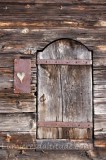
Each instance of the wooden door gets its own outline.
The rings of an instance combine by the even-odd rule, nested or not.
[[[58,40],[54,42],[49,45],[41,52],[37,53],[38,84],[37,89],[38,87],[37,108],[38,115],[37,132],[37,139],[61,139],[84,140],[88,140],[88,139],[92,140],[92,65],[92,61],[91,52],[84,46],[78,42],[66,39],[61,39],[63,40]]]

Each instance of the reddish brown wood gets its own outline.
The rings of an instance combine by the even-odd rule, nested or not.
[[[37,123],[38,127],[52,127],[50,126],[55,127],[66,127],[79,128],[92,128],[93,127],[92,123],[90,123],[84,122],[86,123],[82,122],[55,122],[49,121],[47,122],[39,122]]]
[[[31,60],[29,59],[15,59],[14,64],[14,93],[30,93],[31,91]]]
[[[67,60],[69,59],[63,60],[57,60],[59,59],[55,60],[52,60],[48,59],[50,60],[46,59],[39,59],[38,61],[37,59],[37,64],[55,64],[60,65],[58,64],[65,65],[91,65],[92,64],[92,60]]]

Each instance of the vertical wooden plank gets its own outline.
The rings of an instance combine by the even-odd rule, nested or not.
[[[60,66],[54,65],[38,65],[38,121],[62,121],[62,100],[61,91],[60,74]],[[61,136],[59,132],[60,132],[58,128],[45,128],[39,127],[38,130],[38,138],[58,138]],[[57,49],[55,45],[52,45],[42,52],[38,54],[38,59],[58,59],[60,55],[56,54],[57,50]]]
[[[91,67],[93,66],[70,66],[62,65],[61,68],[61,76],[62,92],[63,112],[63,121],[66,122],[92,122],[92,69]],[[59,46],[61,46],[60,55],[61,55],[61,59],[66,59],[68,56],[68,59],[91,59],[91,52],[85,50],[88,50],[84,47],[78,44],[76,46],[74,43],[70,43],[67,41],[65,42],[61,42],[60,41]],[[65,128],[64,127],[63,132],[67,132],[68,137],[67,138],[82,139],[82,138],[86,139],[89,137],[88,133],[88,129],[75,129],[73,128],[69,129]],[[63,138],[65,137],[66,139],[66,136],[67,135],[63,134]]]

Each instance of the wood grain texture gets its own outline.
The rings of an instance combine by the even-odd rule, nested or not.
[[[91,67],[81,66],[48,65],[38,65],[38,117],[38,121],[66,121],[77,122],[92,122],[92,71]],[[85,47],[78,43],[74,41],[70,41],[63,39],[65,40],[60,40],[53,43],[49,46],[45,48],[43,52],[38,53],[38,59],[69,59],[91,59],[91,52],[88,51]],[[86,138],[84,139],[90,138],[86,129],[84,130],[74,129],[70,129],[62,128],[64,129],[57,131],[60,132],[62,136],[61,137],[60,136],[59,132],[58,134],[52,131],[50,133],[49,128],[44,128],[38,127],[38,138],[55,138],[65,138],[73,138],[78,139],[78,137],[81,139]]]
[[[58,0],[53,0],[55,1],[47,0],[18,0],[15,2],[13,1],[15,0],[0,0],[0,3],[7,3],[7,2],[11,3],[16,3],[14,4],[19,3],[30,3],[28,4],[33,3],[33,4],[36,3],[43,3],[43,4],[47,3],[51,3],[54,4],[52,3],[59,4],[57,3],[65,4],[63,3],[74,4],[78,4],[82,3],[83,5],[83,3],[88,4],[105,4],[105,0],[100,0],[102,1],[96,0],[97,1],[93,0],[88,0],[90,1],[86,0],[82,0],[80,3],[79,0],[72,1],[64,0],[66,1]]]
[[[9,98],[6,98],[2,99],[1,97],[0,102],[0,113],[15,113],[30,112],[36,112],[36,99],[32,99],[28,98],[29,99],[24,99],[20,98],[22,99],[18,98],[11,98],[11,102]]]
[[[5,94],[9,93],[14,94],[14,89],[13,91],[14,87],[14,61],[15,57],[18,57],[18,58],[22,56],[19,54],[18,56],[14,55],[13,57],[10,53],[10,56],[6,56],[0,55],[0,58],[2,59],[3,57],[3,61],[1,60],[0,67],[0,98],[4,92],[4,94]],[[35,93],[36,91],[36,66],[35,59],[34,57],[31,61],[31,93],[29,93],[29,95],[32,93]]]
[[[38,107],[37,105],[38,111],[38,121],[62,121],[62,103],[61,88],[60,71],[60,67],[56,65],[38,65]],[[60,137],[62,136],[58,133],[60,132],[61,134],[61,128],[60,131],[56,128],[47,128],[49,129],[42,128],[38,128],[38,138],[58,138],[58,136]],[[58,59],[60,55],[56,54],[57,47],[56,49],[55,45],[56,44],[52,45],[48,48],[42,52],[38,53],[37,59]]]
[[[3,149],[7,149],[7,150],[11,149],[14,150],[12,149],[18,150],[25,149],[23,150],[28,149],[32,149],[36,148],[35,143],[36,137],[36,133],[34,132],[28,131],[30,132],[0,132],[0,147]]]
[[[16,0],[18,1],[10,0],[0,0],[0,113],[24,112],[28,111],[29,112],[34,111],[35,104],[31,100],[35,101],[36,89],[35,90],[36,82],[36,70],[34,65],[32,68],[33,72],[32,77],[33,84],[32,89],[33,90],[31,94],[25,95],[13,94],[12,90],[13,88],[13,61],[17,56],[21,54],[26,56],[33,55],[38,51],[36,50],[41,50],[47,45],[53,41],[60,38],[70,38],[79,41],[93,51],[93,76],[94,98],[93,100],[94,104],[94,120],[95,132],[94,134],[95,138],[100,139],[104,138],[106,133],[104,129],[97,131],[99,125],[105,128],[104,124],[106,113],[105,109],[106,103],[106,86],[105,75],[106,65],[105,63],[106,55],[106,0],[82,0],[81,2],[78,0],[73,1],[65,0],[66,1],[58,0],[53,1],[49,0]],[[104,146],[103,141],[96,143],[95,142],[95,146]],[[20,101],[23,109],[19,109],[19,104],[17,107],[16,101]]]
[[[57,39],[64,38],[70,38],[74,40],[80,41],[82,43],[90,49],[94,51],[94,56],[97,56],[95,55],[98,49],[99,55],[98,54],[99,58],[101,53],[101,57],[103,52],[103,54],[106,53],[99,48],[97,49],[99,43],[101,41],[102,44],[105,44],[106,37],[105,34],[106,29],[90,29],[86,27],[86,30],[85,28],[73,27],[69,28],[71,27],[60,28],[61,25],[59,25],[59,27],[55,29],[56,28],[39,29],[41,30],[34,28],[36,29],[29,29],[28,33],[24,34],[25,33],[22,33],[25,28],[23,29],[1,29],[0,31],[2,37],[4,37],[0,39],[0,52],[3,54],[15,53],[19,53],[27,55],[30,55],[36,53],[37,50],[41,50],[42,49],[47,45],[53,41]]]
[[[70,157],[70,160],[78,160],[76,159],[83,160],[89,160],[89,159],[84,151],[61,151],[63,152],[59,151],[51,151],[47,152],[47,150],[45,154],[45,152],[36,152],[33,150],[28,150],[20,152],[19,150],[0,150],[0,156],[1,160],[13,160],[15,158],[18,160],[30,160],[28,159],[33,160],[37,159],[40,160],[52,160],[54,159],[59,160],[63,159],[65,160],[69,160]],[[101,157],[105,157],[106,154],[104,153],[106,152],[102,152],[102,153],[104,156]]]
[[[78,122],[92,122],[92,67],[83,66],[62,66],[61,69],[61,78],[62,88],[63,108],[63,121],[65,122],[69,121]],[[90,52],[83,46],[80,45],[76,43],[68,43],[68,40],[65,44],[64,41],[62,44],[60,41],[59,47],[60,55],[62,59],[67,59],[65,58],[72,59],[91,59],[91,52]],[[81,139],[85,138],[86,139],[91,136],[92,138],[92,131],[89,132],[91,132],[90,136],[87,135],[88,133],[86,129],[84,130],[75,129],[73,128],[69,130],[68,128],[68,131],[65,127],[64,132],[64,136],[65,134],[70,138]],[[69,136],[68,136],[68,132],[69,132]]]
[[[24,114],[20,113],[22,114],[0,114],[0,125],[1,123],[0,127],[0,131],[15,131],[19,132],[30,131],[36,131],[36,119],[35,121],[36,115],[33,113],[28,113]]]
[[[0,28],[16,28],[16,29],[20,27],[23,28],[28,28],[27,31],[23,30],[22,33],[26,34],[29,32],[29,28],[40,29],[45,28],[43,29],[52,28],[50,29],[54,28],[56,29],[61,27],[64,28],[68,27],[69,28],[71,27],[76,29],[77,32],[78,28],[89,29],[102,28],[102,30],[105,30],[106,23],[105,16],[105,5],[103,4],[100,5],[96,4],[89,5],[81,3],[75,5],[75,4],[72,5],[68,3],[69,4],[61,4],[57,3],[52,4],[48,3],[38,4],[40,3],[34,4],[29,4],[31,5],[23,4],[9,4],[1,3],[0,8],[0,16],[1,14],[0,21]],[[93,38],[90,34],[90,39],[94,39]],[[96,14],[93,13],[97,12],[96,13]],[[12,18],[12,22],[11,20]]]

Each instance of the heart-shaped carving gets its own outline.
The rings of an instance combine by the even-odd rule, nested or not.
[[[18,71],[17,76],[21,82],[21,84],[25,76],[25,73],[23,72],[19,72]]]

